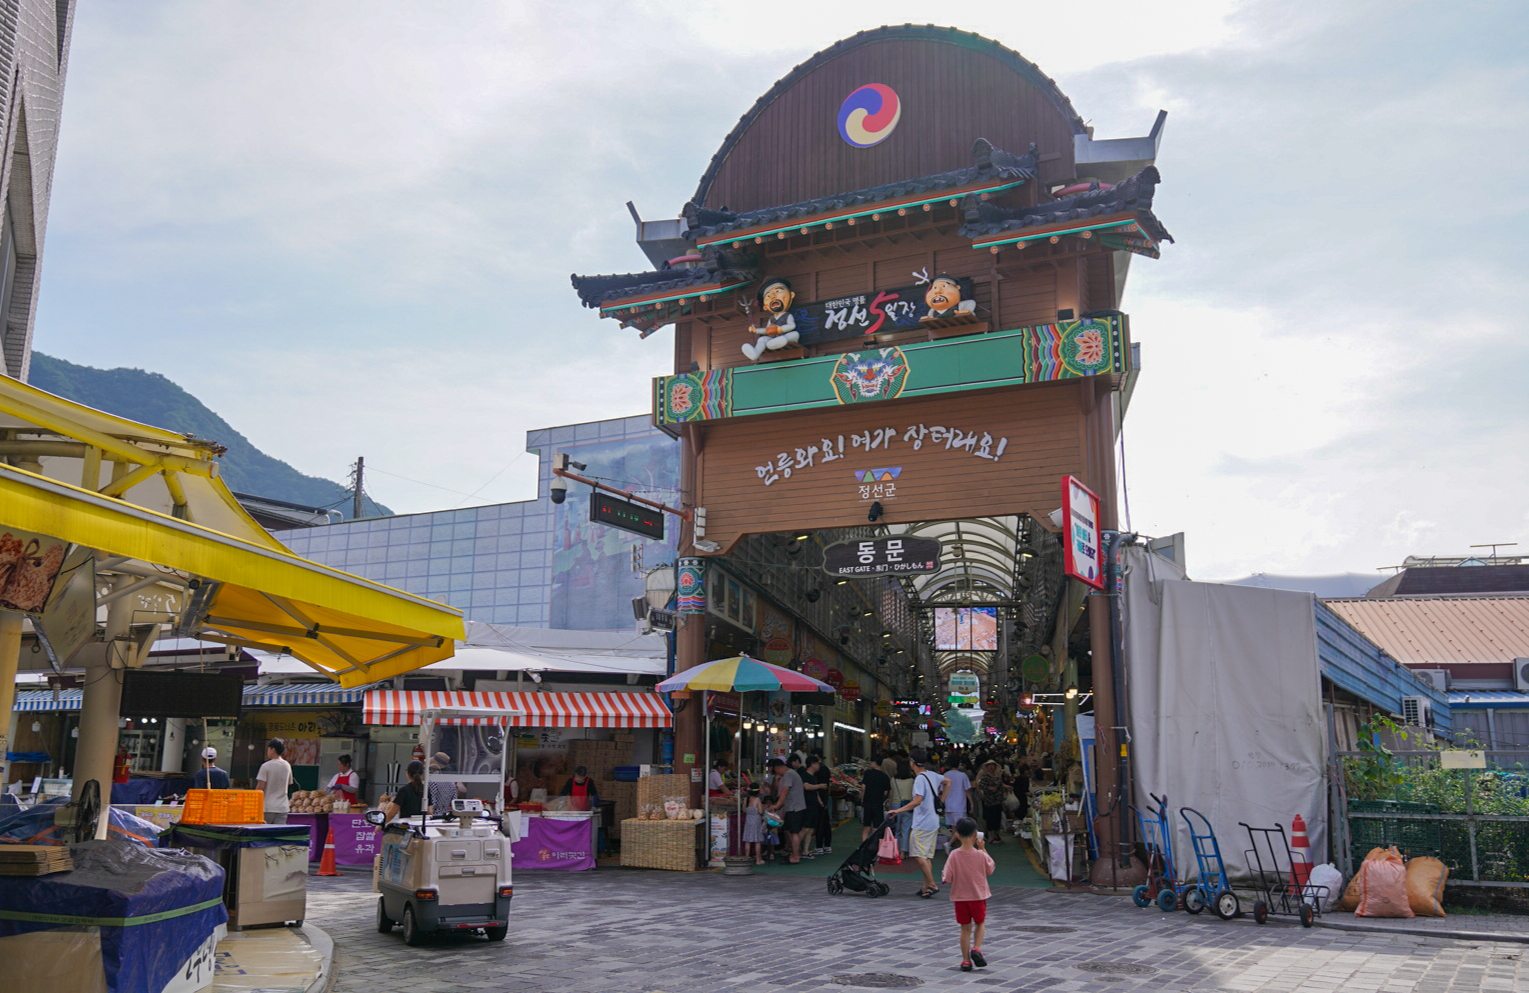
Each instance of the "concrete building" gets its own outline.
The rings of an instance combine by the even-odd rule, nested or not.
[[[0,132],[4,142],[0,168],[0,301],[0,347],[6,376],[27,379],[38,295],[40,269],[57,148],[64,86],[75,5],[74,0],[8,0],[0,5]]]

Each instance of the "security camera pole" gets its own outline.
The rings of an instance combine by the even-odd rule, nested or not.
[[[569,470],[570,465],[582,470],[588,470],[585,464],[571,461],[567,453],[556,453],[551,471],[555,477],[550,486],[550,496],[554,503],[562,503],[566,497],[566,483],[559,485],[561,480],[568,479],[591,486],[591,487],[664,512],[672,514],[685,521],[691,521],[692,511],[673,508],[661,503],[638,496],[631,492],[607,485],[594,479],[579,475]]]

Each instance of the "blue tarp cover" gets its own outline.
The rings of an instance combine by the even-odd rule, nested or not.
[[[0,937],[65,927],[99,927],[103,964],[110,993],[154,993],[163,989],[193,954],[229,918],[222,902],[224,872],[216,863],[192,852],[146,848],[137,844],[111,840],[86,842],[71,846],[74,871],[35,878],[0,878]]]
[[[311,842],[310,827],[305,824],[188,825],[175,823],[159,837],[160,847],[171,848],[221,849],[270,847],[281,845],[300,845],[307,847]]]
[[[65,843],[63,831],[54,827],[54,816],[65,798],[55,798],[24,810],[10,806],[0,807],[0,844],[61,845]],[[116,808],[108,808],[110,812],[109,836],[113,839],[123,840],[154,848],[161,829],[151,822]]]

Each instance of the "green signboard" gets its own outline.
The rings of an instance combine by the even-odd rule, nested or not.
[[[1094,318],[898,346],[874,346],[855,352],[661,377],[655,380],[655,420],[662,425],[828,407],[1126,372],[1130,370],[1128,324],[1125,315]]]

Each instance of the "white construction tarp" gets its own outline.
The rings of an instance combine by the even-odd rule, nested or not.
[[[1325,748],[1313,597],[1306,593],[1186,581],[1176,566],[1154,553],[1126,549],[1125,645],[1127,691],[1137,806],[1144,808],[1148,793],[1167,796],[1172,814],[1174,853],[1181,875],[1196,875],[1196,864],[1182,807],[1195,808],[1209,819],[1232,881],[1247,880],[1249,839],[1241,822],[1257,827],[1290,826],[1297,813],[1305,819],[1315,862],[1326,851]]]

